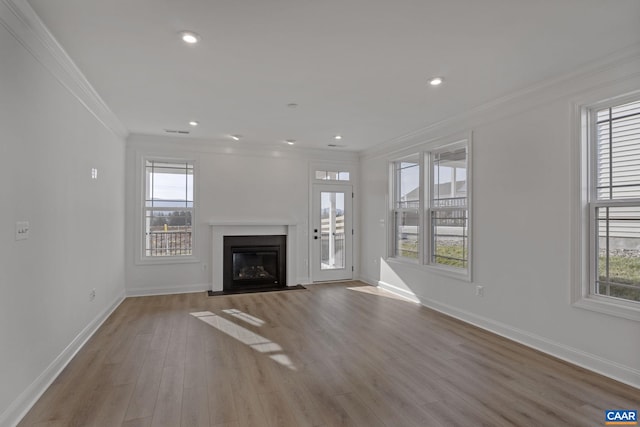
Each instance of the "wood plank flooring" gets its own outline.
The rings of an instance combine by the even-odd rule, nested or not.
[[[605,409],[640,409],[640,391],[550,357],[359,282],[308,286],[308,290],[210,297],[203,293],[126,299],[73,360],[21,422],[20,426],[136,426],[207,426],[228,427],[253,426],[603,426]]]

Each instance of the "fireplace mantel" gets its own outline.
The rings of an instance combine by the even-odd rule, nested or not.
[[[212,254],[211,268],[212,280],[212,291],[222,291],[223,287],[223,252],[224,236],[263,235],[287,235],[286,249],[287,269],[287,286],[295,286],[297,281],[297,225],[294,221],[288,220],[233,220],[213,220],[208,223],[211,228]]]
[[[209,225],[213,227],[236,226],[246,226],[250,227],[259,226],[294,226],[298,225],[293,221],[281,220],[241,220],[221,220],[219,221],[210,221]]]

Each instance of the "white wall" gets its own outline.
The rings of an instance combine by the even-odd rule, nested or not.
[[[212,221],[290,221],[298,225],[297,277],[294,283],[305,283],[309,281],[308,267],[309,175],[310,163],[318,161],[333,164],[347,164],[357,169],[357,156],[352,153],[337,151],[304,150],[287,146],[269,148],[244,145],[240,142],[227,145],[217,142],[177,138],[131,135],[127,145],[127,205],[126,278],[128,295],[137,295],[184,292],[211,289],[211,231],[208,223]],[[199,263],[178,263],[163,265],[139,265],[135,260],[136,241],[139,237],[134,223],[139,220],[135,205],[139,203],[135,188],[141,184],[136,175],[139,171],[139,158],[149,155],[164,157],[185,157],[197,161],[196,186],[195,253]],[[290,277],[288,283],[293,284]]]
[[[16,38],[7,29],[15,16],[2,5],[0,12],[0,26],[0,178],[2,201],[0,219],[0,425],[11,425],[16,422],[94,328],[123,299],[124,290],[124,140],[105,128],[52,72],[42,65],[43,57],[36,58]],[[15,222],[24,220],[30,222],[30,239],[22,241],[14,240]],[[99,180],[91,180],[91,168],[98,168]],[[90,289],[96,289],[95,300],[89,301]],[[12,27],[20,33],[25,28]]]
[[[580,190],[575,167],[577,158],[573,137],[572,114],[574,104],[588,98],[601,99],[640,88],[640,58],[637,53],[613,63],[606,63],[586,74],[569,76],[548,85],[528,90],[519,96],[485,107],[424,130],[421,135],[387,149],[364,153],[361,160],[362,204],[361,272],[363,279],[405,295],[417,297],[421,303],[633,385],[640,386],[640,326],[638,322],[573,307],[570,302],[570,287],[572,278],[572,228],[578,220],[573,209]],[[411,145],[417,152],[421,142],[469,130],[473,131],[473,282],[469,283],[440,275],[426,269],[387,259],[385,254],[388,186],[388,161]],[[484,285],[484,297],[475,296],[475,285]]]

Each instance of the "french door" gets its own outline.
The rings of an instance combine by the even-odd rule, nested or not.
[[[352,248],[353,235],[352,222],[352,185],[336,185],[314,184],[312,193],[311,244],[311,266],[312,280],[316,282],[320,281],[349,280],[353,278]]]

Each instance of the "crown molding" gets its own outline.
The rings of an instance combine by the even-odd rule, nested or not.
[[[635,44],[580,67],[577,71],[563,74],[526,87],[445,119],[392,139],[360,152],[360,159],[374,158],[384,156],[422,144],[426,141],[465,129],[470,129],[489,122],[509,117],[568,96],[575,96],[582,91],[598,88],[624,80],[640,76],[640,44]]]
[[[233,142],[191,137],[168,136],[131,133],[127,140],[127,146],[133,149],[149,151],[179,150],[203,153],[259,157],[286,158],[312,159],[317,161],[353,163],[358,161],[358,152],[353,151],[320,149],[295,146],[289,146],[285,144]]]
[[[66,52],[53,36],[26,0],[0,0],[0,25],[4,26],[24,48],[28,51],[102,124],[120,139],[125,140],[129,132],[110,109]]]

